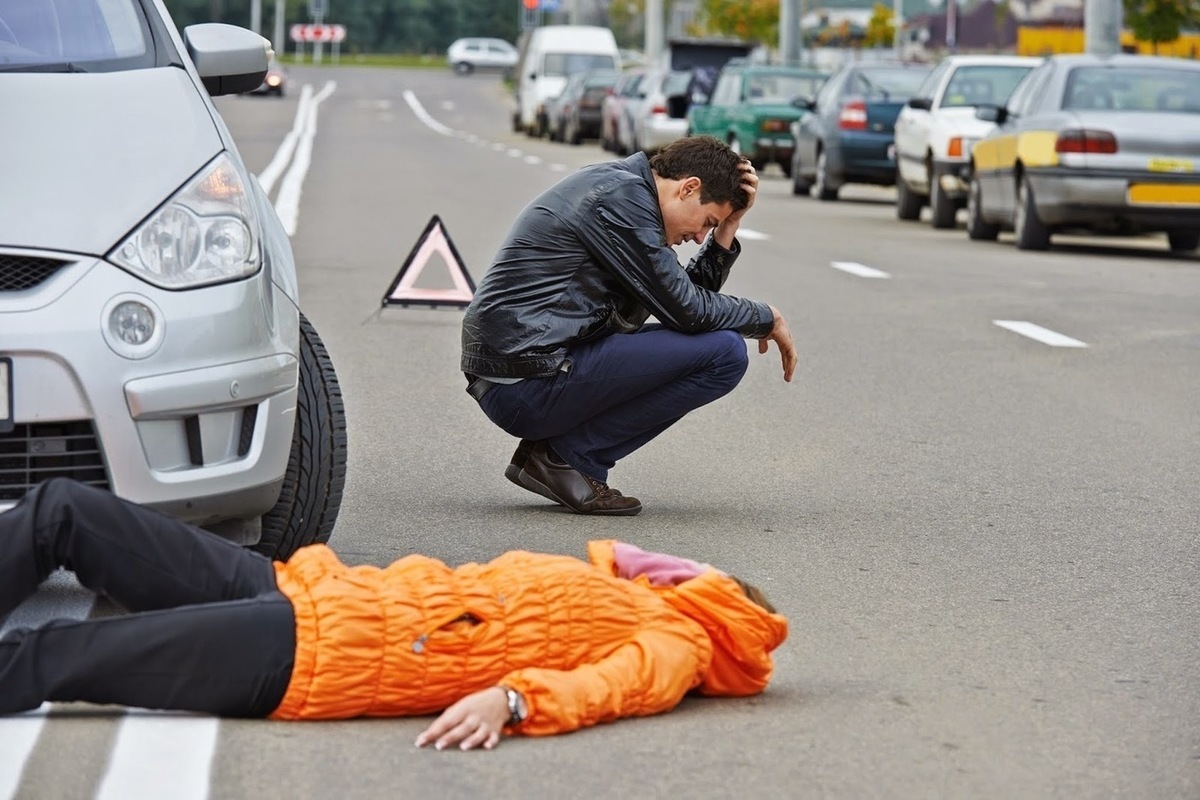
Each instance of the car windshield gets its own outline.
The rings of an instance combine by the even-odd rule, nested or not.
[[[894,67],[863,68],[856,74],[856,80],[851,83],[854,92],[859,93],[868,98],[890,100],[905,100],[914,95],[929,72],[929,68]]]
[[[692,79],[692,74],[688,71],[674,71],[667,74],[664,78],[662,86],[662,91],[665,96],[674,96],[686,94]]]
[[[43,71],[77,72],[112,71],[152,66],[154,60],[150,29],[139,4],[133,0],[0,0],[0,71]]]
[[[993,105],[1004,105],[1019,81],[1031,70],[1032,66],[1011,66],[987,65],[985,66],[963,66],[955,71],[941,99],[940,107],[966,107],[984,104]]]
[[[616,65],[613,56],[598,54],[566,53],[547,53],[544,58],[543,69],[545,76],[562,77],[593,69],[615,69]]]
[[[1200,70],[1180,68],[1114,66],[1110,67],[1077,67],[1070,72],[1064,94],[1062,108],[1066,110],[1112,110],[1175,113],[1200,113]]]
[[[781,73],[759,73],[749,76],[747,81],[746,96],[748,101],[754,103],[788,103],[798,97],[813,97],[825,79],[822,75],[801,75]]]

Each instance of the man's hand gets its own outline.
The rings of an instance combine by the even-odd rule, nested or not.
[[[500,687],[491,687],[465,697],[448,708],[426,729],[417,737],[416,746],[420,748],[432,743],[437,751],[456,744],[464,751],[481,746],[489,750],[499,743],[503,728],[509,717],[506,691]]]
[[[754,204],[759,183],[759,178],[750,160],[743,160],[739,166],[742,174],[741,187],[746,192],[748,200],[746,207],[739,211],[735,211],[722,221],[716,230],[715,234],[718,238],[718,242],[728,249],[731,245],[734,237],[742,219]]]
[[[774,316],[774,323],[770,332],[763,338],[759,340],[759,351],[761,355],[767,353],[770,341],[774,340],[780,352],[785,382],[791,382],[798,360],[794,342],[787,323],[781,313],[774,306],[769,306]]]

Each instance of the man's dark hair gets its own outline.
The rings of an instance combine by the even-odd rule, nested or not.
[[[746,160],[724,143],[712,136],[701,135],[679,138],[666,146],[650,159],[650,167],[661,178],[679,180],[694,176],[701,180],[701,203],[729,203],[735,212],[744,209],[748,202],[748,197],[741,185],[742,172],[739,167]]]

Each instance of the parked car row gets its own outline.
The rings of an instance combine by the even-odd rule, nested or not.
[[[928,205],[933,228],[955,228],[959,210],[967,209],[967,235],[974,240],[995,240],[1002,230],[1012,230],[1018,249],[1046,249],[1055,233],[1076,230],[1105,234],[1165,233],[1172,251],[1194,251],[1200,240],[1200,61],[1123,54],[1114,56],[1062,55],[1040,58],[999,55],[950,55],[936,65],[883,60],[850,62],[828,76],[813,70],[732,60],[720,72],[710,92],[695,92],[691,74],[640,68],[624,72],[596,71],[572,81],[555,108],[561,119],[551,136],[575,143],[595,136],[604,148],[622,155],[639,150],[653,152],[680,136],[706,134],[723,139],[762,169],[775,163],[790,177],[794,193],[833,202],[848,183],[897,187],[897,218],[916,221]],[[587,124],[574,108],[584,85],[604,86],[598,110],[592,104]]]

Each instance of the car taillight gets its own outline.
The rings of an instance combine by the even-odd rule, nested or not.
[[[859,99],[844,104],[840,112],[838,125],[841,130],[867,130],[867,113],[865,103]]]
[[[651,114],[667,114],[667,108],[663,105],[659,104],[652,107],[650,111]]]
[[[788,128],[787,121],[775,119],[776,120],[764,120],[761,124],[761,130],[766,133],[775,132],[785,132]]]
[[[1055,147],[1057,153],[1115,154],[1118,150],[1117,143],[1114,135],[1107,131],[1091,129],[1068,129],[1059,133]]]
[[[960,137],[953,137],[948,141],[947,154],[950,157],[963,157],[963,139]]]

